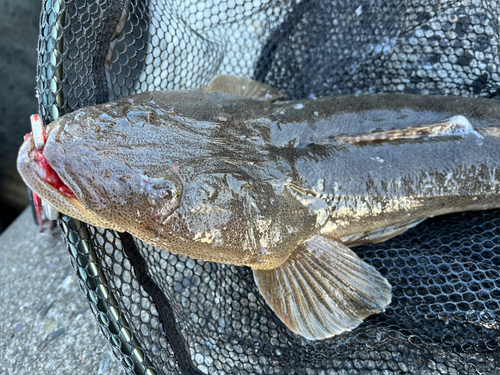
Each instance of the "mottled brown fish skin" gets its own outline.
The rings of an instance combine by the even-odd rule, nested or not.
[[[187,91],[143,93],[99,106],[89,107],[62,117],[47,128],[48,139],[44,151],[45,157],[78,199],[63,198],[35,174],[30,154],[33,141],[29,137],[20,149],[18,169],[28,185],[60,211],[94,225],[128,232],[154,246],[202,260],[250,266],[256,269],[272,269],[281,265],[299,245],[318,233],[335,240],[387,226],[451,212],[500,207],[500,138],[476,133],[428,139],[424,138],[343,144],[333,141],[337,135],[357,135],[440,122],[457,115],[465,116],[475,129],[500,126],[500,103],[495,100],[386,94],[333,97],[301,101],[266,103],[228,94],[195,89]],[[159,198],[159,191],[172,191],[170,199]]]

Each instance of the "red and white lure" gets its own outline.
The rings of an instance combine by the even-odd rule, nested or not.
[[[34,150],[34,157],[38,167],[37,172],[43,179],[55,186],[60,182],[60,192],[69,196],[74,194],[68,189],[70,194],[64,190],[65,185],[62,182],[59,177],[47,162],[42,152],[46,142],[45,128],[43,122],[38,114],[30,115],[31,126],[35,149]],[[37,224],[39,225],[40,232],[44,232],[42,210],[45,214],[45,216],[50,222],[50,228],[52,231],[53,225],[53,220],[58,219],[59,212],[50,205],[44,201],[33,191],[29,190],[29,194],[32,196]],[[24,136],[24,141],[31,135],[29,133]]]

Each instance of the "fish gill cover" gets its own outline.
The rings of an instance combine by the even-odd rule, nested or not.
[[[382,244],[358,247],[354,251],[383,274],[393,286],[393,301],[384,313],[372,316],[354,330],[323,341],[308,341],[290,332],[273,313],[259,293],[249,268],[204,262],[152,248],[125,235],[103,231],[64,217],[60,222],[72,261],[93,312],[116,354],[129,373],[146,374],[298,374],[499,373],[500,329],[500,211],[466,213],[434,218]],[[343,94],[387,92],[491,97],[495,101],[500,89],[499,27],[500,3],[496,0],[431,1],[423,0],[324,1],[208,0],[204,1],[114,0],[105,2],[46,0],[41,13],[38,82],[40,110],[45,123],[73,110],[140,92],[205,86],[217,74],[233,74],[255,78],[287,93],[293,99]]]

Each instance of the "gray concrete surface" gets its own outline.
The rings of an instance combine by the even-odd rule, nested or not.
[[[32,219],[31,213],[27,208],[5,231],[0,237],[0,375],[63,374],[124,374],[122,367],[113,354],[98,326],[75,276],[59,232],[54,235],[40,234]]]

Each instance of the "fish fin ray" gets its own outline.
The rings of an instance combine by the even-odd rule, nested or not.
[[[255,281],[266,301],[272,309],[290,330],[308,339],[315,340],[327,338],[355,328],[369,315],[382,312],[391,301],[391,286],[381,274],[370,265],[359,258],[354,252],[344,245],[319,235],[316,235],[298,247],[290,257],[280,267],[270,270],[253,269]]]
[[[207,92],[213,91],[218,92],[247,97],[255,100],[267,102],[272,102],[279,99],[285,98],[286,94],[277,90],[266,84],[248,78],[231,75],[219,75],[210,82],[209,86],[204,89]]]

